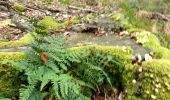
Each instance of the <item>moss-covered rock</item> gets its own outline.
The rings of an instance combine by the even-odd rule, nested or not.
[[[26,56],[24,53],[20,52],[0,52],[0,61],[11,60],[15,61],[21,59],[25,58]]]
[[[18,47],[27,45],[34,39],[32,35],[28,33],[29,34],[24,35],[21,39],[13,41],[5,42],[0,42],[0,48],[5,48],[14,47]]]
[[[123,91],[124,89],[124,87],[127,81],[131,79],[132,81],[132,76],[131,78],[133,66],[131,63],[132,53],[132,49],[128,47],[118,47],[108,46],[92,45],[88,45],[90,46],[86,46],[74,47],[70,49],[78,52],[81,51],[86,51],[84,52],[88,55],[87,58],[87,60],[89,56],[90,58],[88,59],[92,59],[95,61],[92,63],[96,63],[100,65],[97,65],[104,69],[105,72],[110,76],[111,82],[115,88],[116,87],[118,90]]]
[[[142,44],[143,44],[143,46],[147,47],[151,49],[153,49],[151,50],[155,53],[156,57],[157,58],[162,59],[160,58],[165,59],[170,59],[170,50],[167,48],[161,46],[160,43],[159,39],[153,34],[149,32],[145,31],[141,31],[143,32],[136,32],[136,38],[137,38],[136,42]]]
[[[19,76],[19,72],[6,65],[4,65],[0,64],[0,97],[10,98],[14,96],[18,96],[19,95],[20,81]]]
[[[112,56],[116,55],[119,55],[120,57],[123,56],[122,58],[131,60],[132,56],[132,49],[129,47],[123,47],[125,46],[121,47],[117,46],[117,47],[110,46],[106,46],[94,45],[86,45],[88,46],[73,47],[69,49],[74,50],[78,52],[79,51],[87,50],[85,51],[88,53],[90,53],[91,50],[99,51],[99,52],[109,55],[114,55]]]
[[[49,30],[51,30],[49,29],[54,30],[58,29],[62,26],[58,23],[57,23],[55,19],[49,16],[46,16],[45,18],[39,21],[38,25],[40,25],[44,26],[44,28]]]
[[[16,3],[18,2],[14,3],[14,5],[12,7],[16,10],[21,12],[25,10],[26,10],[26,8],[24,4],[20,3]]]
[[[36,30],[38,32],[36,33],[46,34],[50,32],[61,28],[67,26],[77,23],[78,23],[81,21],[77,18],[70,18],[70,19],[60,23],[52,17],[50,16],[45,16],[47,17],[43,17],[45,18],[39,21],[37,26],[38,26]]]
[[[135,67],[132,71],[134,72],[132,73],[131,74],[131,78],[132,80],[127,81],[126,87],[127,91],[127,99],[130,100],[165,100],[169,100],[170,98],[170,60],[161,59],[159,60],[154,59],[156,60],[147,61],[145,62],[140,66]]]

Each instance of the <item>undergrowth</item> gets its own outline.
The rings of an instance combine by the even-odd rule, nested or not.
[[[113,91],[111,87],[113,85],[121,91],[123,91],[123,85],[120,80],[124,79],[121,75],[125,72],[125,66],[128,66],[130,62],[130,52],[126,51],[126,49],[112,48],[108,49],[108,51],[104,50],[99,47],[94,47],[83,49],[72,49],[66,48],[63,37],[51,36],[53,37],[43,37],[35,40],[31,45],[32,49],[26,52],[26,59],[21,60],[17,62],[13,63],[13,67],[21,72],[25,72],[24,73],[27,77],[27,81],[20,90],[20,100],[31,100],[35,99],[40,100],[50,98],[58,100],[64,99],[65,100],[90,100],[94,93],[98,93],[102,96],[111,96],[110,92],[106,95],[106,91]],[[123,56],[120,52],[126,52]],[[122,62],[118,61],[122,59]],[[98,52],[95,51],[98,50]]]

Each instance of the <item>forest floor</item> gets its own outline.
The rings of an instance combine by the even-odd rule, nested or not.
[[[170,44],[170,12],[168,3],[166,6],[168,6],[165,12],[157,11],[149,11],[135,8],[131,9],[123,3],[121,4],[115,1],[106,3],[102,2],[92,2],[88,0],[83,1],[79,0],[73,0],[70,4],[69,0],[61,0],[61,2],[56,0],[52,1],[44,0],[23,0],[0,0],[0,52],[4,53],[11,53],[23,52],[29,48],[29,44],[27,40],[23,39],[24,36],[27,36],[27,34],[34,33],[38,31],[43,34],[52,35],[62,35],[66,38],[66,42],[68,47],[74,47],[85,46],[95,44],[106,46],[112,46],[131,47],[133,50],[133,56],[132,60],[134,60],[140,63],[144,61],[157,58],[153,49],[152,46],[145,45],[149,38],[142,35],[141,34],[142,38],[137,36],[138,33],[146,34],[147,37],[149,33],[152,34],[158,38],[160,43],[161,47],[166,48],[166,51],[169,52]],[[107,100],[115,100],[123,98],[121,92],[115,96]],[[99,96],[94,98],[94,100],[105,100]],[[167,54],[164,58],[170,60],[170,58]],[[0,60],[3,60],[3,56]],[[44,29],[41,30],[42,26]],[[151,41],[151,43],[156,41]]]

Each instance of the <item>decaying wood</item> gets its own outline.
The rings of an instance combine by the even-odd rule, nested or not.
[[[140,10],[137,12],[137,16],[150,18],[151,19],[156,19],[164,21],[166,21],[170,22],[170,18],[165,15],[158,12],[150,12],[142,10]]]

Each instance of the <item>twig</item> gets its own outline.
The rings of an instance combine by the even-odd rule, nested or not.
[[[76,10],[80,10],[88,13],[96,13],[98,12],[91,9],[84,9],[73,6],[68,6],[68,8]]]

